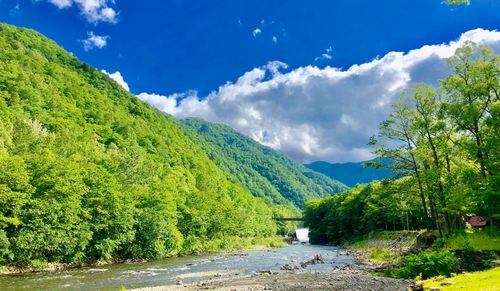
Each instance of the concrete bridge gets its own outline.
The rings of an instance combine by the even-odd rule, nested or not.
[[[291,217],[287,218],[283,217],[274,217],[273,219],[277,221],[303,221],[305,220],[301,217]]]

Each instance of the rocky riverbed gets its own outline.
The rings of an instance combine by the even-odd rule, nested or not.
[[[283,272],[264,272],[250,276],[241,277],[235,276],[226,276],[214,277],[207,280],[186,284],[179,282],[175,285],[160,286],[136,289],[136,291],[190,290],[297,290],[406,290],[414,281],[371,276],[365,271],[360,270],[349,267],[339,267],[328,271],[306,272],[299,270],[295,270]]]

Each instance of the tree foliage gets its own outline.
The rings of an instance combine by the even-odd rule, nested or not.
[[[379,134],[369,142],[376,147],[374,153],[381,159],[391,159],[394,163],[388,165],[400,179],[377,182],[358,187],[340,195],[308,203],[305,210],[306,223],[311,227],[313,237],[317,236],[318,240],[337,241],[351,236],[364,234],[370,231],[385,229],[392,223],[394,229],[413,229],[425,228],[438,229],[441,234],[463,228],[468,216],[477,215],[487,218],[490,224],[496,225],[500,217],[499,193],[500,185],[499,151],[500,133],[499,122],[500,56],[494,53],[491,48],[470,43],[464,43],[449,60],[451,75],[441,81],[438,89],[424,84],[418,84],[408,89],[393,106],[392,111],[380,127]]]
[[[229,181],[225,173],[214,164],[199,146],[192,141],[180,130],[178,121],[141,102],[105,75],[77,59],[46,38],[33,31],[0,23],[0,264],[33,265],[42,262],[59,262],[74,263],[102,259],[155,258],[202,251],[227,247],[240,238],[255,238],[273,236],[276,232],[276,224],[272,221],[273,209],[260,199],[254,197],[235,181]]]

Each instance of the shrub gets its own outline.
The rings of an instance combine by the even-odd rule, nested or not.
[[[452,252],[446,251],[434,252],[436,251],[427,251],[416,254],[410,254],[403,259],[402,267],[392,271],[392,275],[405,278],[414,278],[418,276],[424,278],[428,278],[440,275],[450,276],[453,273],[458,271],[459,267],[459,261]]]

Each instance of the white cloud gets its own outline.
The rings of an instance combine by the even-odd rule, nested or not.
[[[273,36],[272,39],[273,43],[277,43],[278,42],[278,38],[275,36]]]
[[[328,54],[329,53],[326,53],[322,54],[322,57],[325,59],[332,59],[332,55]]]
[[[322,56],[315,57],[314,61],[316,62],[320,60],[331,60],[332,58],[332,54],[331,54],[333,50],[331,46],[324,50],[325,52],[320,55]]]
[[[201,117],[209,121],[224,123],[249,136],[260,143],[272,147],[301,162],[320,160],[334,162],[367,160],[372,157],[370,149],[367,145],[369,137],[376,133],[379,122],[385,118],[390,108],[390,104],[398,99],[400,92],[409,84],[415,82],[424,82],[436,84],[438,79],[444,77],[449,71],[445,59],[453,55],[454,51],[467,40],[491,45],[496,51],[500,52],[500,32],[477,29],[464,33],[458,40],[445,44],[424,46],[406,53],[400,52],[391,52],[370,62],[354,65],[346,70],[332,67],[321,68],[314,66],[299,67],[286,73],[281,72],[287,65],[280,62],[272,62],[265,66],[252,69],[241,76],[236,82],[224,84],[216,91],[203,98],[198,97],[195,92],[165,96],[144,93],[139,95],[140,99],[164,111],[180,118],[191,116]]]
[[[105,70],[101,70],[101,72],[107,75],[122,87],[127,91],[130,91],[129,88],[128,84],[125,82],[123,77],[119,71],[117,71],[114,73],[109,73]]]
[[[81,41],[83,45],[84,50],[86,51],[90,50],[94,48],[99,48],[99,49],[103,48],[107,45],[107,41],[109,38],[109,36],[102,36],[96,35],[91,31],[92,32],[88,33],[88,38],[86,39]]]
[[[253,30],[252,34],[255,38],[256,37],[263,32],[262,31],[262,30],[258,28],[254,30]]]
[[[20,5],[18,2],[13,8],[9,10],[9,16],[14,18],[19,16],[21,13]]]
[[[101,22],[116,23],[118,14],[111,6],[116,2],[113,0],[46,0],[51,3],[60,9],[71,8],[69,7],[75,6],[78,8],[81,14],[87,21],[95,24]]]

